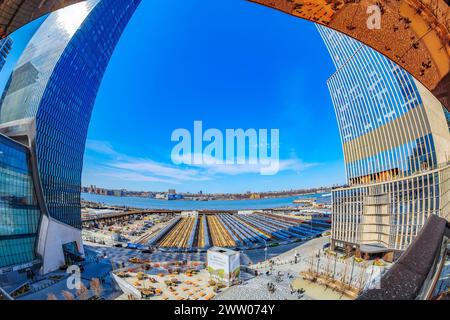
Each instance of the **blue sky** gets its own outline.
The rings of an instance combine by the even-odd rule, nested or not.
[[[143,1],[126,30],[111,60],[98,96],[89,132],[83,177],[83,185],[94,184],[101,187],[159,191],[173,188],[185,192],[236,192],[277,190],[312,187],[337,184],[345,181],[342,151],[335,117],[326,82],[335,69],[314,24],[241,0],[230,0],[222,2],[200,0],[167,2],[161,1]],[[171,151],[175,144],[171,139],[172,132],[179,128],[193,129],[193,122],[201,119],[205,128],[231,129],[235,128],[280,129],[280,160],[282,164],[280,172],[273,176],[263,176],[244,167],[233,170],[214,170],[199,166],[174,165],[171,160]],[[14,49],[0,77],[0,89],[4,84],[11,69],[30,37],[39,25],[39,21],[20,29],[13,36],[15,42]]]

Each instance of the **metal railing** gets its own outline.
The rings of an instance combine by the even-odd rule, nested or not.
[[[0,287],[0,300],[14,300],[14,298],[9,295],[5,290]]]

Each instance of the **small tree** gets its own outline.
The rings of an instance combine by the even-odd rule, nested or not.
[[[71,301],[75,300],[75,299],[73,295],[73,294],[68,291],[63,291],[62,293],[64,297],[67,301]]]
[[[47,298],[48,301],[54,301],[58,300],[56,296],[57,295],[51,294],[49,294]]]
[[[77,291],[77,295],[80,300],[88,300],[88,297],[89,291],[82,283]]]

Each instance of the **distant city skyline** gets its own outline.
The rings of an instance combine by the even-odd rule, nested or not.
[[[248,190],[244,192],[235,192],[237,193],[228,192],[208,193],[201,190],[189,192],[180,192],[176,189],[158,190],[137,190],[122,188],[108,188],[97,185],[82,185],[82,193],[97,191],[109,192],[116,191],[120,191],[132,193],[140,193],[145,194],[152,193],[156,194],[161,193],[161,194],[168,193],[188,194],[195,195],[215,195],[224,194],[228,195],[237,194],[277,194],[302,192],[312,192],[315,190],[331,190],[331,186],[324,186],[312,188],[289,189],[283,190],[270,190],[258,192],[255,192],[251,190]],[[96,192],[100,194],[103,192]]]
[[[98,96],[90,128],[84,164],[83,185],[96,185],[112,189],[145,190],[166,190],[175,188],[181,192],[234,193],[297,189],[342,184],[346,181],[338,129],[326,82],[333,69],[332,62],[314,25],[266,8],[239,1],[231,1],[221,5],[221,12],[217,12],[216,5],[206,3],[192,11],[192,4],[177,3],[169,8],[163,4],[142,3],[120,42],[108,68]],[[169,157],[174,143],[169,140],[172,130],[189,127],[197,120],[203,121],[206,126],[224,130],[228,128],[280,129],[280,154],[281,170],[277,175],[266,177],[245,166],[214,170],[200,166],[174,165]],[[10,59],[0,77],[0,88],[4,85],[13,65],[41,20],[21,29],[13,35],[15,45]],[[266,25],[269,17],[272,24]],[[292,41],[293,37],[302,41]]]

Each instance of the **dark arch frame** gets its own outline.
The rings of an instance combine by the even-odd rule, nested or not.
[[[401,66],[412,75],[436,96],[450,112],[450,9],[448,3],[444,0],[398,0],[394,1],[384,0],[246,0],[251,2],[266,6],[294,16],[327,26],[360,41],[384,55]],[[85,0],[3,0],[0,4],[0,37],[5,37],[29,22],[58,9],[80,2]],[[375,5],[380,9],[381,29],[368,29],[367,22],[370,16],[368,8]]]
[[[53,108],[49,105],[42,109],[43,111],[38,114],[35,120],[34,127],[31,128],[32,134],[26,133],[31,142],[30,144],[35,163],[34,162],[35,180],[39,190],[41,205],[45,213],[45,219],[49,216],[54,219],[41,220],[41,230],[40,234],[44,235],[55,225],[57,224],[62,236],[64,228],[59,226],[59,222],[68,223],[73,227],[78,230],[79,224],[79,219],[77,216],[74,222],[67,220],[63,217],[60,217],[56,214],[52,214],[51,206],[47,206],[46,199],[43,198],[47,195],[51,200],[57,198],[59,201],[55,201],[51,204],[54,208],[58,209],[58,206],[64,209],[68,206],[72,206],[76,209],[71,212],[79,212],[78,208],[80,204],[78,197],[71,197],[69,203],[62,201],[67,199],[59,196],[62,194],[61,190],[56,190],[53,195],[51,191],[46,194],[42,189],[46,185],[41,183],[42,177],[38,174],[46,174],[51,177],[46,184],[49,189],[54,188],[57,184],[52,183],[51,179],[57,178],[70,186],[71,181],[63,180],[61,174],[62,170],[58,170],[58,166],[54,166],[48,170],[46,169],[39,168],[39,165],[45,166],[46,161],[52,161],[58,158],[61,163],[60,167],[64,167],[64,164],[70,163],[70,165],[75,166],[82,167],[82,157],[70,158],[70,153],[75,150],[68,150],[71,148],[65,148],[60,142],[70,140],[69,133],[65,136],[62,134],[58,135],[58,124],[64,124],[64,120],[70,123],[74,116],[70,112],[70,108],[60,108],[60,119],[54,122],[48,130],[43,130],[43,124],[48,124],[45,119],[45,111],[53,111],[58,109]],[[40,3],[48,4],[49,3],[53,3],[56,5],[43,10],[43,7],[36,8],[36,15],[26,16],[21,16],[20,13],[24,6],[29,4],[31,5],[36,4],[37,0],[33,1],[5,0],[0,5],[0,10],[4,10],[4,6],[12,3],[21,4],[21,6],[11,7],[11,11],[0,11],[0,27],[5,14],[10,14],[8,28],[0,30],[0,32],[3,32],[3,36],[14,30],[13,23],[16,23],[15,27],[20,27],[33,19],[38,17],[38,14],[43,14],[46,12],[50,12],[73,3],[83,2],[78,0],[60,1],[51,0],[47,1],[40,1]],[[273,7],[289,13],[289,9],[301,0],[282,0],[270,2],[261,0],[255,1],[251,0],[254,2],[272,4]],[[66,68],[63,60],[56,70],[62,74],[68,75],[69,83],[73,83],[80,79],[80,75],[74,69],[69,67]],[[67,88],[72,88],[73,86],[62,85],[57,92],[48,92],[51,97],[49,96],[47,101],[57,97],[60,101],[66,102],[65,97],[71,94]],[[45,253],[50,251],[51,246],[56,246],[59,244],[51,243],[45,239],[39,239],[38,246],[38,251],[41,256],[45,256]],[[84,118],[84,122],[71,132],[76,131],[78,136],[83,138],[80,140],[85,140],[89,119]],[[117,3],[128,4],[135,2],[137,6],[141,0],[106,0],[101,3],[104,6],[115,6]],[[50,156],[50,159],[43,159],[48,154],[43,150],[39,152],[39,146],[44,146],[45,148],[47,142],[52,143],[50,147],[59,148]],[[74,187],[66,192],[79,195],[79,191],[78,178],[76,184],[72,183]],[[75,141],[77,148],[78,155],[84,150],[84,141]],[[54,137],[59,137],[59,140],[46,139],[44,136],[39,137],[43,131],[46,131],[47,135]],[[91,99],[85,107],[87,108],[83,110],[79,108],[78,112],[89,110],[93,104],[93,100]],[[76,90],[76,93],[81,95],[84,88],[83,85],[88,86],[87,81]],[[112,31],[110,32],[119,32],[115,28],[114,23],[110,28],[106,27],[104,32]],[[424,52],[424,54],[418,54],[419,58],[427,57],[427,51],[420,50],[419,52]],[[90,90],[98,87],[101,79],[98,80],[95,85],[89,88]],[[71,57],[70,48],[68,48],[65,57]],[[310,17],[305,19],[326,24],[324,21],[316,21]],[[408,45],[412,41],[405,38],[400,39],[402,40],[406,39],[404,42]],[[275,7],[276,3],[283,4],[287,7]],[[23,19],[22,24],[17,23],[16,19]],[[95,47],[99,45],[99,43],[93,43],[92,46]],[[357,5],[360,3],[352,2],[348,2],[351,4]],[[97,16],[93,21],[100,21]],[[405,2],[410,0],[399,0],[399,2]],[[125,10],[116,12],[124,14]],[[83,45],[88,44],[88,41],[84,41]],[[108,17],[107,13],[103,12],[104,16]],[[64,107],[65,103],[62,103],[60,107]],[[40,139],[41,143],[34,143]],[[110,55],[112,53],[113,47],[111,47]],[[109,55],[104,61],[109,60]],[[432,69],[434,64],[431,65],[429,69]],[[91,59],[85,59],[92,63]],[[430,74],[432,70],[429,70],[427,74]],[[96,55],[97,60],[101,58]],[[28,9],[32,10],[34,8],[30,7]],[[79,29],[78,33],[83,33]],[[448,98],[448,94],[443,96]],[[53,211],[58,213],[58,210],[53,210]],[[310,0],[313,1],[322,1],[320,0]],[[446,57],[448,63],[448,54]],[[78,75],[78,78],[77,78],[73,75]],[[78,148],[82,145],[83,148]],[[294,13],[290,12],[291,14],[295,15]],[[337,27],[335,29],[340,30]],[[352,37],[356,38],[358,37],[354,36]],[[94,95],[90,95],[91,98]]]

